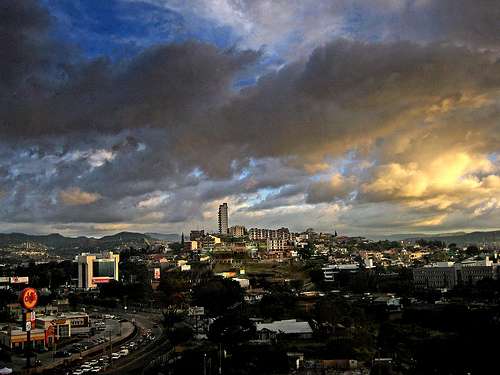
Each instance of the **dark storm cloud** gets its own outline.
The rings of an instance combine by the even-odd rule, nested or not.
[[[433,0],[431,1],[409,1],[405,4],[399,27],[394,31],[399,31],[409,38],[453,41],[466,44],[472,47],[500,48],[500,2],[492,0]]]
[[[49,92],[30,103],[19,103],[30,105],[28,114],[19,107],[7,111],[3,124],[2,131],[11,136],[56,135],[86,131],[113,132],[128,128],[154,126],[175,129],[193,120],[193,115],[217,107],[229,92],[230,84],[235,73],[254,60],[258,54],[250,52],[220,51],[209,45],[194,43],[181,44],[153,48],[143,53],[127,66],[116,66],[105,60],[96,60],[81,66],[77,66],[64,84],[57,88],[56,92]]]
[[[10,0],[4,0],[0,5],[0,54],[2,57],[0,61],[0,83],[1,93],[4,94],[7,90],[14,92],[25,79],[32,77],[47,65],[50,60],[51,44],[39,34],[44,34],[48,27],[49,23],[49,16],[46,11],[41,8],[36,1],[28,0],[24,1]]]
[[[388,202],[387,207],[411,203],[413,211],[403,225],[425,227],[443,221],[432,214],[448,209],[481,214],[497,206],[490,198],[498,194],[496,172],[486,156],[497,151],[500,143],[499,114],[500,65],[492,53],[445,43],[331,41],[318,48],[306,59],[293,62],[260,78],[256,85],[237,92],[233,86],[235,77],[259,59],[260,52],[221,49],[196,42],[153,47],[127,62],[111,62],[104,58],[88,61],[49,37],[50,16],[34,2],[9,1],[0,9],[2,19],[14,20],[2,24],[3,51],[8,58],[2,64],[1,98],[0,143],[0,218],[12,222],[139,223],[174,223],[198,219],[219,199],[232,199],[235,206],[247,200],[252,203],[239,210],[242,217],[281,207],[333,203],[358,205],[360,210],[350,216],[359,222],[367,206],[375,219],[378,207],[372,202]],[[423,40],[455,40],[493,46],[495,26],[484,12],[486,3],[480,2],[478,9],[471,10],[472,20],[486,20],[471,33],[460,32],[458,13],[450,2],[448,23],[438,25]],[[436,2],[426,1],[395,8],[400,12],[427,12],[430,20],[445,16]],[[355,160],[372,162],[365,168],[340,171],[331,162],[348,156],[353,153]],[[401,36],[424,32],[411,25]],[[367,218],[363,226],[377,226]],[[482,199],[475,203],[467,193]],[[408,209],[398,206],[395,213]],[[436,38],[438,28],[444,31]]]

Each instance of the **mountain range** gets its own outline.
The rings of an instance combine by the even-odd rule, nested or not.
[[[382,236],[374,236],[373,239],[379,240],[404,241],[414,242],[420,239],[431,240],[437,240],[442,241],[448,244],[454,243],[460,246],[472,244],[500,244],[500,230],[494,231],[476,231],[468,233],[466,232],[458,232],[434,234],[398,234]]]
[[[66,237],[57,233],[45,235],[32,235],[21,233],[10,233],[6,234],[0,233],[0,247],[11,246],[18,246],[27,243],[36,243],[41,244],[51,249],[64,253],[97,250],[103,250],[112,249],[119,246],[145,246],[152,241],[157,240],[172,242],[176,241],[181,237],[176,234],[164,234],[152,233],[146,234],[130,232],[121,232],[119,233],[98,238],[82,236],[78,237]]]

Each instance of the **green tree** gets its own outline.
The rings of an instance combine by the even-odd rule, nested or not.
[[[221,314],[229,308],[237,303],[242,303],[244,293],[238,282],[228,279],[223,279],[218,277],[209,280],[196,287],[193,291],[193,303],[198,306],[202,306],[208,309],[208,311],[216,315]]]
[[[189,289],[189,281],[185,273],[178,271],[171,272],[164,272],[162,273],[158,289],[164,294],[163,301],[168,305],[175,305],[182,304],[185,300],[185,295]]]
[[[475,245],[468,245],[466,249],[466,254],[469,256],[474,256],[480,254],[480,249]]]

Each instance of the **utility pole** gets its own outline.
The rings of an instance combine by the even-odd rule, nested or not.
[[[222,343],[219,343],[219,375],[222,375]]]
[[[109,333],[110,349],[110,367],[114,366],[113,365],[112,352],[112,332],[110,328]]]
[[[32,346],[31,339],[32,321],[34,321],[34,316],[33,312],[38,302],[38,296],[37,292],[34,288],[28,287],[21,291],[19,298],[19,301],[22,308],[23,322],[23,329],[26,333],[26,341],[25,345],[26,363],[28,369],[32,368],[31,367],[31,362]]]

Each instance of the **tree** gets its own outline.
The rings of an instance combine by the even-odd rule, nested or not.
[[[164,294],[164,300],[167,305],[173,305],[180,304],[184,302],[185,296],[184,296],[188,289],[189,285],[189,280],[187,280],[185,274],[181,272],[177,271],[171,272],[164,272],[162,273],[158,289]]]
[[[255,325],[247,318],[234,313],[232,314],[228,314],[215,320],[210,326],[208,337],[212,341],[230,344],[234,344],[251,339],[255,333]]]
[[[314,253],[314,245],[313,243],[309,241],[306,245],[298,249],[298,253],[302,260],[303,259],[310,259],[311,257]]]
[[[474,256],[480,254],[480,249],[475,245],[469,245],[466,249],[466,254],[470,256]]]
[[[324,279],[324,273],[322,269],[318,267],[319,268],[314,268],[309,271],[309,276],[311,280],[312,284],[313,282],[317,288],[320,289],[323,287]]]
[[[278,320],[290,316],[294,316],[296,311],[296,299],[292,292],[285,287],[274,287],[269,294],[265,294],[259,303],[259,307],[261,315],[266,318],[271,318],[274,320]]]
[[[124,288],[123,283],[120,282],[115,280],[111,280],[107,283],[101,284],[99,284],[99,290],[101,299],[102,298],[120,298],[123,296]]]
[[[243,301],[243,297],[244,293],[238,282],[229,279],[213,278],[196,287],[193,292],[193,301],[195,305],[205,307],[213,314],[218,315],[222,313],[232,306]]]
[[[169,245],[169,247],[174,253],[178,253],[182,251],[184,246],[184,245],[178,242],[174,242]]]
[[[168,331],[168,337],[170,341],[173,345],[177,345],[188,341],[193,337],[193,330],[188,326],[182,326],[180,327],[174,328]]]

